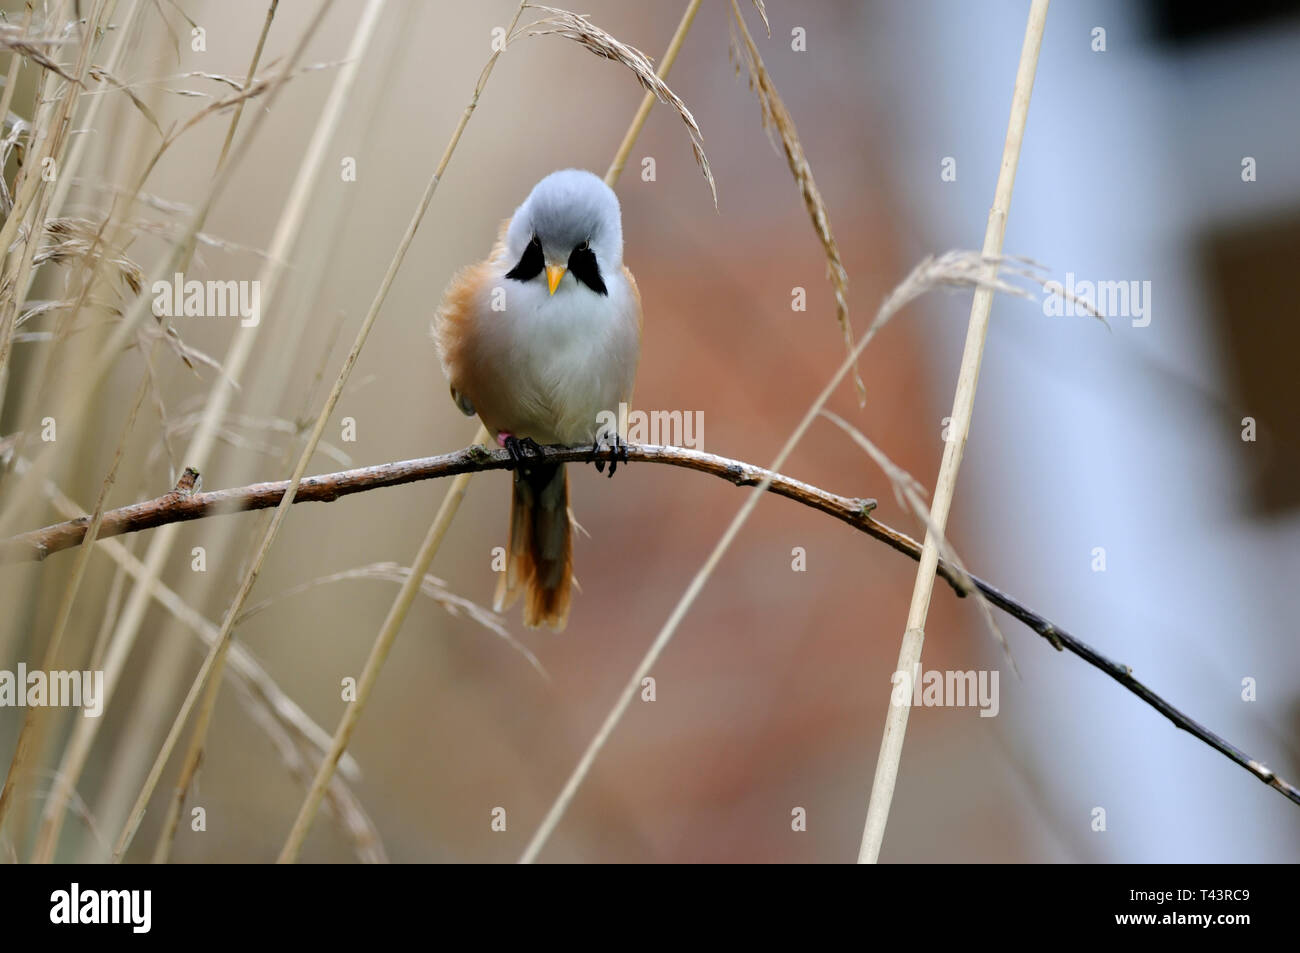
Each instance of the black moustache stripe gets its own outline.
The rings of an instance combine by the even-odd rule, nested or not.
[[[595,254],[588,246],[584,245],[573,250],[568,263],[568,271],[580,282],[598,294],[603,296],[607,295],[607,290],[601,275]]]
[[[594,251],[585,244],[573,249],[568,264],[568,270],[578,282],[600,295],[607,296],[607,290]],[[505,274],[506,278],[523,282],[533,280],[542,273],[545,267],[545,261],[541,243],[537,236],[533,236],[516,265]]]
[[[533,236],[516,266],[506,273],[506,278],[521,281],[531,280],[539,275],[544,269],[544,257],[541,244],[537,237]]]

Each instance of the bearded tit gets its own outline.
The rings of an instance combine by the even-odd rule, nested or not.
[[[616,467],[620,435],[602,430],[600,420],[619,419],[619,405],[630,401],[640,351],[641,301],[633,275],[623,263],[620,206],[615,194],[598,176],[572,168],[546,175],[504,224],[488,259],[460,270],[449,286],[434,319],[433,334],[454,402],[468,416],[476,415],[515,461],[507,565],[497,585],[495,611],[507,609],[524,593],[524,625],[562,630],[568,617],[572,576],[572,531],[564,466],[529,459],[540,444],[581,445],[611,450],[610,476]]]

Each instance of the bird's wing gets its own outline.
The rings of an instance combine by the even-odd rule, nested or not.
[[[468,415],[474,412],[462,403],[464,383],[473,360],[477,335],[478,312],[485,288],[490,282],[492,269],[489,259],[461,269],[452,279],[436,312],[433,323],[433,335],[442,367],[451,385],[453,398]]]
[[[469,375],[478,332],[477,324],[479,303],[483,300],[483,291],[491,282],[493,263],[504,256],[506,236],[511,219],[507,217],[500,225],[497,239],[487,259],[463,268],[454,275],[435,314],[432,331],[443,370],[449,380],[453,400],[466,416],[473,416],[476,411],[475,405],[464,389]]]

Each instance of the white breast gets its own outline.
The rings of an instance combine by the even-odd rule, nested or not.
[[[492,311],[490,304],[479,312],[480,358],[491,367],[497,393],[490,396],[502,429],[545,443],[582,444],[594,441],[599,413],[618,410],[618,402],[629,400],[639,354],[639,333],[635,299],[620,268],[603,276],[609,294],[599,296],[567,273],[552,296],[542,280],[519,282],[502,277],[496,287],[504,291],[505,311]]]

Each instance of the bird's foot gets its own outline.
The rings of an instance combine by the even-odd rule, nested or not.
[[[597,434],[592,449],[598,454],[608,452],[609,471],[608,476],[612,478],[620,460],[624,463],[628,462],[628,455],[627,444],[616,431],[609,433],[602,432]],[[598,472],[603,472],[606,460],[598,456],[592,461]]]
[[[533,439],[526,437],[521,438],[511,434],[498,434],[498,443],[507,450],[511,462],[508,469],[527,473],[526,461],[530,457],[537,457],[541,455],[541,448]]]

